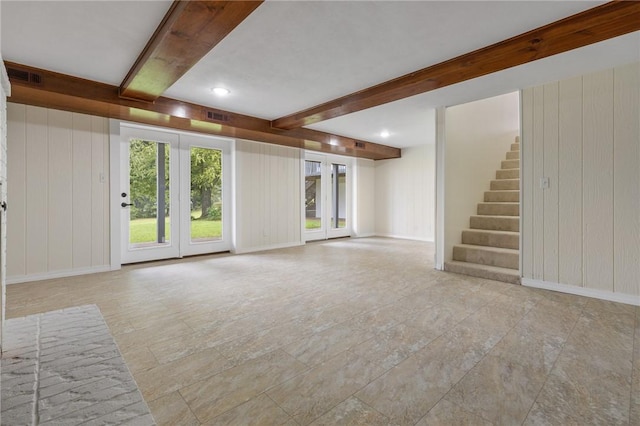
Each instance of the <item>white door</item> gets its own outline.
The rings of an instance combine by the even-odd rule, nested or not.
[[[121,264],[230,250],[230,149],[231,141],[131,126],[121,125],[121,192],[117,201],[121,211]]]
[[[349,158],[311,153],[306,153],[304,164],[304,215],[303,219],[305,239],[307,241],[343,237],[349,236],[351,232],[351,162]]]

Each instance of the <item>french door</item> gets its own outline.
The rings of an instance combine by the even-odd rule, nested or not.
[[[118,201],[121,211],[121,264],[230,250],[231,211],[230,194],[230,141],[200,136],[122,125],[120,154],[121,188]]]
[[[323,155],[306,152],[304,164],[304,214],[303,218],[305,241],[343,237],[351,235],[351,164],[350,159],[336,156]]]

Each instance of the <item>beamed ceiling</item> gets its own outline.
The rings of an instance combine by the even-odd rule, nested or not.
[[[561,1],[469,1],[384,2],[380,1],[41,1],[5,1],[0,2],[2,55],[9,70],[13,93],[9,101],[99,115],[130,121],[374,159],[399,157],[401,148],[433,142],[433,109],[498,95],[542,83],[640,60],[640,1]],[[210,90],[216,86],[230,90],[227,96],[215,96]],[[391,133],[386,139],[379,134],[384,129]]]

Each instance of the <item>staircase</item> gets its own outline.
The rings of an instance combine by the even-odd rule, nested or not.
[[[470,217],[470,229],[462,231],[462,244],[453,246],[453,260],[445,263],[445,270],[462,274],[516,284],[520,284],[519,263],[519,226],[520,216],[519,209],[520,193],[519,189],[520,181],[519,177],[520,169],[520,148],[519,139],[517,136],[515,143],[511,145],[511,151],[507,152],[505,161],[502,161],[501,169],[496,171],[496,179],[491,181],[490,191],[484,193],[484,202],[477,204],[477,215]]]

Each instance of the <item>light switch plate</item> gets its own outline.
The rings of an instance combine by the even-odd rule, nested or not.
[[[543,189],[548,189],[550,186],[549,178],[547,177],[544,177],[540,178],[540,188]]]

